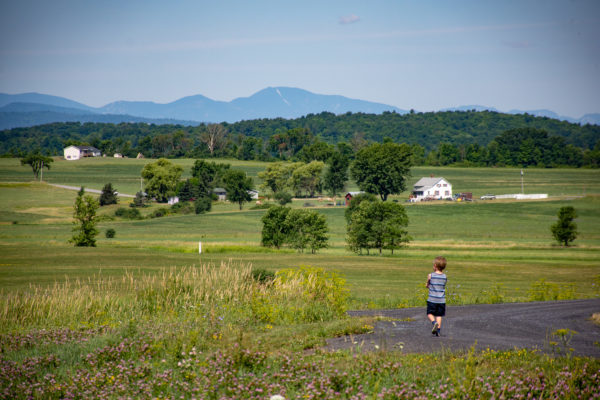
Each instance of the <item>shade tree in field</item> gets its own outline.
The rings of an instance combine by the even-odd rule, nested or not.
[[[290,181],[293,171],[304,164],[300,162],[293,163],[281,162],[275,162],[273,163],[269,163],[264,171],[258,173],[258,176],[262,181],[260,188],[265,191],[269,190],[274,195],[280,192],[285,192],[290,186]]]
[[[351,166],[351,173],[361,190],[379,195],[382,201],[386,201],[389,194],[399,194],[406,189],[406,180],[410,175],[410,168],[412,164],[412,156],[411,147],[406,144],[385,143],[381,144],[376,143],[362,149],[357,153],[354,161]]]
[[[286,221],[286,219],[291,208],[282,206],[271,206],[261,219],[263,225],[261,237],[261,245],[265,247],[274,247],[279,249],[281,246],[285,244],[288,237],[290,228]]]
[[[229,201],[239,204],[240,211],[243,207],[243,203],[251,201],[253,197],[247,192],[253,189],[253,183],[252,178],[246,176],[246,173],[240,170],[230,169],[225,174],[223,178],[225,189],[227,193],[227,197]]]
[[[321,176],[325,165],[323,161],[313,161],[307,164],[303,164],[293,170],[290,180],[290,185],[292,189],[297,196],[301,195],[303,191],[310,197],[314,197],[315,193],[322,191],[322,180]]]
[[[577,230],[577,225],[573,221],[577,216],[576,210],[571,206],[560,207],[558,214],[558,221],[551,226],[551,231],[556,241],[565,246],[569,246],[570,243],[576,239],[578,233]]]
[[[70,240],[75,246],[92,247],[96,247],[96,242],[95,238],[99,232],[96,228],[96,213],[100,203],[91,196],[85,194],[84,187],[81,187],[74,204],[74,220],[73,235]]]
[[[305,249],[310,249],[313,254],[320,249],[328,246],[328,228],[325,216],[313,210],[299,209],[292,209],[288,207],[280,206],[272,206],[262,218],[263,226],[261,244],[267,247],[274,247],[279,248],[285,244],[303,253]]]
[[[179,179],[183,171],[182,167],[174,164],[167,159],[161,158],[155,162],[151,163],[145,165],[142,171],[142,176],[146,181],[146,191],[149,197],[154,197],[160,203],[166,203],[168,198],[175,195]]]
[[[111,183],[106,183],[108,184],[105,184],[101,192],[101,194],[99,198],[99,202],[100,206],[103,206],[113,204],[117,204],[118,200],[117,193],[117,191],[113,188]]]
[[[408,224],[408,219],[404,207],[396,203],[377,201],[362,200],[350,215],[349,221],[347,227],[347,240],[348,246],[353,252],[361,253],[364,248],[369,253],[370,249],[377,249],[381,255],[383,249],[390,249],[393,255],[394,249],[398,249],[410,240],[406,228]]]
[[[359,205],[364,201],[369,201],[374,202],[378,200],[375,194],[369,193],[361,193],[354,196],[351,200],[349,204],[344,211],[344,215],[347,223],[350,223],[351,217],[353,212],[357,210]]]
[[[348,172],[349,160],[346,156],[335,150],[327,161],[327,166],[323,181],[323,188],[332,196],[336,196],[345,189],[345,185],[348,178]]]
[[[44,156],[37,151],[29,154],[20,160],[21,165],[27,165],[31,166],[35,178],[37,181],[39,175],[43,168],[50,169],[50,165],[54,160],[50,157]]]

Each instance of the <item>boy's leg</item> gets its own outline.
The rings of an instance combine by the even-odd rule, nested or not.
[[[427,315],[430,321],[430,322],[434,323],[436,319],[433,314],[429,314]]]
[[[437,323],[438,329],[441,329],[442,323],[442,317],[440,316],[436,316],[435,319]]]

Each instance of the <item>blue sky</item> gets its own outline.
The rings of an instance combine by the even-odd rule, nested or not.
[[[462,105],[487,105],[504,111],[546,109],[574,117],[600,111],[600,0],[416,1],[293,1],[81,0],[5,0],[0,3],[0,93],[37,92],[62,96],[96,107],[117,100],[145,100],[164,103],[197,93],[222,101],[248,96],[268,86],[292,86],[323,94],[335,94],[394,105],[401,108],[427,111]]]

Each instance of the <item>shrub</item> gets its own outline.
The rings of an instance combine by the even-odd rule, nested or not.
[[[177,203],[176,203],[171,206],[171,212],[175,213],[184,214],[190,214],[196,211],[195,210],[193,203],[192,203],[188,201],[181,201]]]
[[[113,204],[117,204],[118,200],[117,193],[117,191],[113,188],[111,183],[106,183],[108,184],[105,184],[102,190],[101,194],[99,198],[99,202],[100,206],[108,205]]]
[[[171,213],[170,212],[168,208],[164,207],[160,207],[160,208],[154,210],[149,216],[151,218],[159,218],[167,215]]]
[[[272,282],[275,278],[275,273],[271,271],[267,270],[263,268],[259,268],[257,269],[253,269],[252,272],[252,278],[257,282],[261,284],[267,284]]]
[[[141,192],[137,192],[134,199],[132,203],[129,204],[130,207],[146,207],[146,198],[144,194],[140,191]]]
[[[129,208],[119,207],[115,212],[115,216],[130,219],[141,219],[142,217],[140,211],[136,208]]]
[[[279,204],[283,206],[284,205],[292,202],[292,196],[289,192],[279,191],[274,194],[274,198]]]
[[[110,228],[106,230],[105,235],[106,238],[114,238],[116,233],[115,229],[111,228]]]
[[[196,214],[201,214],[210,211],[212,206],[212,202],[211,198],[207,197],[201,197],[197,199],[196,199],[194,203],[195,211]]]

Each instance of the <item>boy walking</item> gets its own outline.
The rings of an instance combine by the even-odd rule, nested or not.
[[[442,319],[445,315],[445,289],[447,281],[447,278],[443,271],[446,267],[446,258],[437,256],[434,260],[433,265],[434,272],[428,275],[426,287],[429,289],[429,293],[427,301],[427,315],[432,324],[432,334],[436,336],[440,335],[442,323]]]

